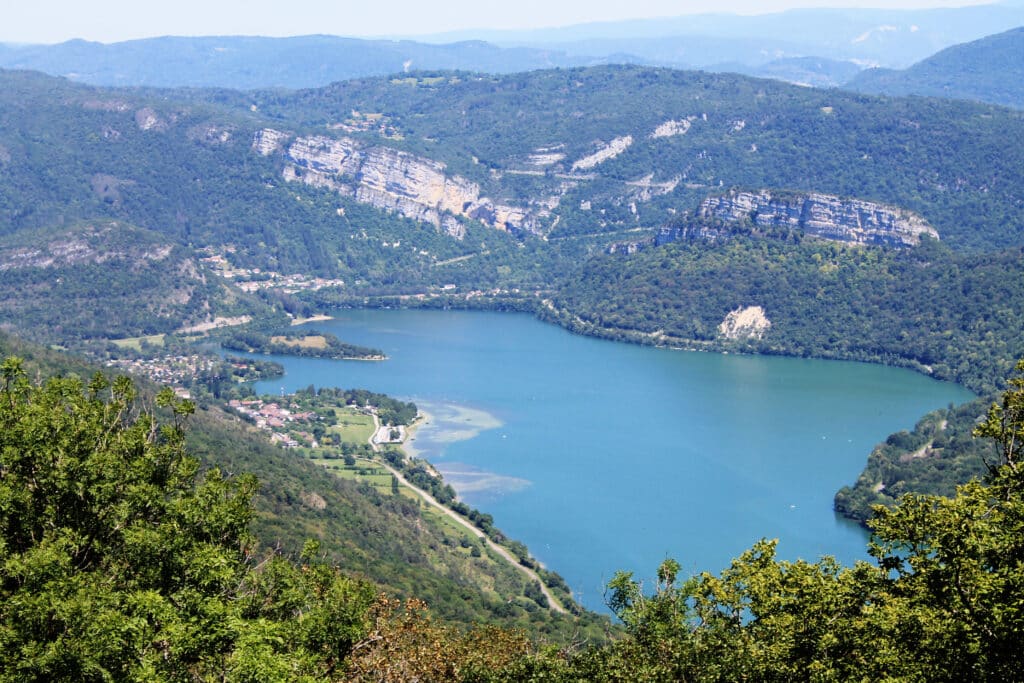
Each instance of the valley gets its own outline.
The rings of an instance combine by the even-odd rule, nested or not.
[[[972,511],[997,499],[1012,527],[1015,509],[1024,317],[1024,116],[1015,87],[1020,29],[984,38],[1020,13],[1013,2],[996,10],[787,12],[758,20],[694,18],[689,39],[636,22],[646,40],[591,36],[592,26],[567,27],[555,43],[543,31],[451,44],[333,38],[156,38],[117,44],[0,45],[0,95],[0,360],[0,451],[0,551],[6,554],[0,604],[0,640],[24,644],[66,625],[61,599],[31,607],[33,586],[66,590],[69,617],[87,624],[95,569],[152,568],[142,593],[110,594],[109,623],[136,616],[95,664],[43,650],[25,658],[39,671],[107,671],[138,649],[152,672],[258,680],[375,675],[430,640],[440,668],[422,680],[627,680],[640,671],[653,680],[795,679],[801,652],[813,652],[823,680],[877,677],[889,669],[914,680],[1015,672],[1018,617],[1003,610],[992,569],[1019,551],[1014,534],[996,535]],[[994,644],[947,668],[949,643],[984,640]],[[779,25],[819,27],[800,42],[762,32]],[[975,591],[933,595],[954,573]],[[707,71],[679,70],[704,45]],[[0,659],[0,679],[21,655],[13,644]],[[190,569],[159,548],[177,541]],[[989,551],[961,555],[961,534]],[[942,16],[963,18],[956,31],[937,31]],[[140,59],[128,69],[124,50],[165,59]],[[900,633],[881,648],[868,634]]]

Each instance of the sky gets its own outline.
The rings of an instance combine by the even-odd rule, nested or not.
[[[76,37],[105,43],[154,36],[246,35],[287,36],[319,33],[348,36],[411,36],[471,29],[515,29],[553,27],[597,21],[676,16],[710,12],[760,14],[798,7],[928,8],[988,4],[993,0],[629,0],[516,0],[512,2],[494,2],[487,0],[444,0],[432,3],[424,0],[177,0],[150,2],[135,0],[8,0],[0,16],[0,43],[56,43]]]

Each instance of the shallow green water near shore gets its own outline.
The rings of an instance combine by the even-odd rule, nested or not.
[[[519,314],[376,310],[340,312],[334,321],[312,325],[347,342],[384,349],[390,360],[376,363],[275,357],[288,370],[285,378],[258,384],[260,392],[291,391],[308,385],[361,387],[415,400],[435,417],[419,432],[413,446],[441,470],[467,503],[493,515],[498,526],[511,536],[526,543],[536,557],[563,576],[586,606],[600,610],[604,585],[619,568],[650,578],[665,556],[677,558],[686,572],[717,571],[761,537],[780,538],[779,557],[813,559],[828,553],[847,563],[865,557],[866,533],[832,513],[832,496],[839,487],[856,479],[872,446],[896,430],[909,429],[926,411],[972,398],[969,391],[904,370],[857,363],[678,352],[584,338]]]

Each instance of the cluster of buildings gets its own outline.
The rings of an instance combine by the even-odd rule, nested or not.
[[[267,403],[260,399],[242,400],[234,399],[228,402],[229,407],[250,420],[260,429],[270,432],[270,440],[287,448],[294,448],[305,445],[315,448],[319,447],[319,443],[312,433],[298,428],[297,423],[309,423],[317,418],[316,412],[308,411],[300,412],[285,408],[274,402]]]
[[[275,271],[266,271],[259,268],[237,268],[232,266],[223,254],[215,253],[200,260],[206,264],[214,270],[222,277],[233,280],[240,289],[247,292],[253,292],[263,289],[279,289],[286,293],[292,294],[301,291],[313,291],[327,287],[339,287],[345,284],[343,280],[307,276],[302,274],[296,274],[284,275]]]
[[[199,375],[211,373],[219,363],[219,359],[209,356],[195,354],[193,355],[177,355],[146,359],[114,359],[106,361],[106,367],[116,367],[134,375],[142,375],[160,384],[177,385],[189,382]],[[175,386],[175,392],[188,399],[187,392],[181,386]]]

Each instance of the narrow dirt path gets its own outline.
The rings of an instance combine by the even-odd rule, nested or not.
[[[537,573],[533,570],[520,564],[517,558],[504,548],[493,541],[483,532],[463,517],[440,503],[427,492],[410,483],[401,473],[384,460],[378,461],[403,485],[414,491],[427,503],[440,511],[482,540],[487,546],[528,577],[538,583],[552,610],[562,614],[568,614],[568,612],[555,597]],[[376,452],[380,451],[379,445],[374,442],[374,437],[381,426],[378,417],[374,412],[373,417],[375,427],[374,433],[370,438],[371,448]]]

